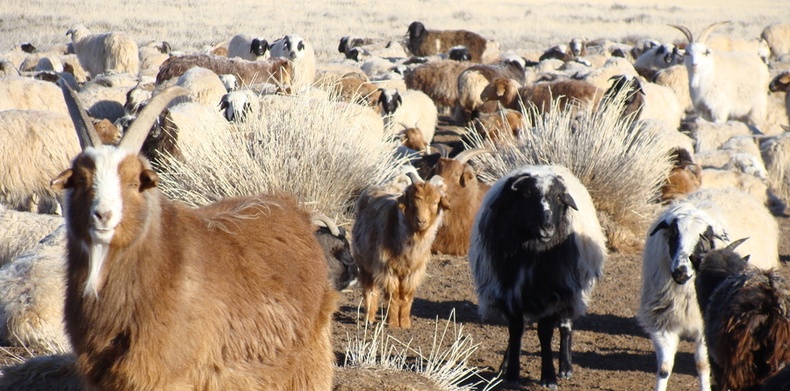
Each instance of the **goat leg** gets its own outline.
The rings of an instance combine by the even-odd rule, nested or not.
[[[541,386],[546,388],[555,389],[557,388],[557,378],[554,366],[553,365],[553,357],[551,343],[555,326],[559,317],[555,316],[549,316],[549,317],[538,319],[538,334],[541,350]]]
[[[508,323],[509,338],[507,346],[500,369],[500,373],[504,372],[504,381],[506,385],[517,385],[519,381],[520,364],[521,342],[524,330],[524,319],[523,314],[519,313],[513,314],[505,310],[505,315],[507,319]]]
[[[571,379],[573,375],[572,362],[572,336],[573,332],[572,327],[572,320],[568,318],[562,318],[560,321],[560,346],[559,369],[559,378]]]

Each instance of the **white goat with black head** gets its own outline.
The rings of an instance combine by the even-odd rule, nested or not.
[[[560,333],[560,354],[559,377],[570,378],[573,372],[571,358],[572,320],[585,313],[592,289],[600,276],[607,255],[606,240],[589,193],[583,185],[567,168],[560,166],[526,166],[513,171],[496,182],[486,195],[475,220],[469,257],[479,303],[479,310],[484,319],[503,313],[508,322],[509,338],[501,367],[506,382],[517,383],[519,378],[521,343],[526,318],[531,321],[537,320],[542,360],[540,382],[543,387],[557,388],[557,375],[552,360],[551,342],[555,326],[559,323]]]

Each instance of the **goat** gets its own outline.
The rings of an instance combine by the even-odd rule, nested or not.
[[[277,84],[282,90],[289,90],[294,76],[294,68],[287,58],[271,58],[260,61],[249,61],[237,58],[228,58],[219,56],[200,54],[195,55],[173,56],[162,64],[156,78],[156,83],[160,84],[169,79],[183,75],[189,69],[195,67],[202,67],[210,70],[217,74],[231,74],[237,76],[241,85],[247,85],[264,82]]]
[[[587,304],[596,281],[601,275],[606,256],[606,240],[590,196],[585,187],[567,168],[560,166],[525,166],[511,172],[497,181],[485,196],[474,223],[469,259],[479,304],[479,311],[484,319],[502,312],[508,321],[509,339],[501,367],[506,382],[517,383],[519,378],[521,343],[526,317],[530,320],[537,320],[542,360],[540,382],[543,387],[557,388],[557,375],[552,361],[551,340],[555,325],[559,322],[560,334],[560,361],[559,376],[566,379],[572,376],[571,352],[572,320],[586,312]]]
[[[324,252],[324,256],[328,264],[330,281],[337,291],[342,291],[355,283],[358,275],[358,268],[352,256],[349,243],[346,237],[346,231],[342,227],[338,227],[334,220],[325,215],[320,213],[313,214],[313,223],[317,228],[314,233]]]
[[[67,258],[65,325],[77,358],[77,368],[87,387],[106,390],[135,389],[280,389],[331,389],[334,358],[330,341],[330,323],[337,296],[327,279],[327,268],[309,216],[288,196],[265,196],[225,199],[195,210],[169,200],[157,189],[159,178],[139,152],[153,121],[169,101],[188,92],[177,85],[164,90],[150,101],[130,127],[118,146],[99,146],[99,138],[85,120],[84,109],[66,85],[61,84],[83,151],[74,159],[71,167],[52,180],[52,187],[64,190],[66,202]]]
[[[745,238],[732,243],[725,248],[706,252],[701,260],[692,261],[692,266],[698,271],[695,283],[698,302],[704,318],[705,333],[713,375],[719,390],[748,390],[757,389],[765,379],[775,374],[790,361],[790,347],[786,344],[790,337],[790,286],[776,269],[760,270],[749,265],[750,257],[737,254],[734,250]]]
[[[701,187],[702,181],[702,169],[699,164],[696,164],[691,157],[690,153],[684,149],[679,148],[675,148],[671,153],[674,166],[668,175],[666,183],[661,186],[660,202],[667,202],[687,195],[696,192]]]
[[[470,53],[472,62],[483,63],[490,62],[491,57],[495,58],[498,54],[498,45],[487,40],[478,34],[465,30],[427,30],[424,24],[418,21],[410,23],[408,30],[407,49],[416,56],[425,56],[436,55],[447,52],[455,46],[464,45]]]
[[[442,220],[443,211],[450,207],[444,192],[445,185],[441,177],[434,177],[427,183],[422,181],[414,174],[412,178],[413,182],[400,192],[378,187],[368,187],[356,201],[357,216],[352,229],[352,241],[353,251],[359,267],[359,278],[363,291],[367,320],[374,323],[379,305],[379,294],[390,307],[387,316],[387,323],[392,327],[407,329],[411,327],[411,310],[415,291],[424,277],[431,246]]]

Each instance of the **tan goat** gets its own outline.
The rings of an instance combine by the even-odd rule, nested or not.
[[[330,321],[338,298],[327,278],[327,268],[322,249],[315,238],[309,214],[287,196],[266,196],[226,199],[195,210],[169,200],[157,190],[158,176],[138,152],[155,118],[170,100],[188,91],[174,86],[154,97],[130,127],[118,147],[101,145],[73,92],[62,86],[83,150],[73,161],[72,166],[52,181],[53,187],[65,189],[67,232],[68,230],[65,323],[77,360],[77,371],[89,389],[116,390],[331,390],[334,358],[330,338]]]

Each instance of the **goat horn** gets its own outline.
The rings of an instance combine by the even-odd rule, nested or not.
[[[687,39],[689,44],[693,43],[694,41],[693,36],[689,29],[687,27],[679,25],[669,24],[669,26],[673,27],[683,32]]]
[[[323,226],[329,229],[333,236],[339,236],[340,232],[335,222],[330,218],[324,214],[319,212],[317,212],[312,215],[312,220],[315,225],[319,226]]]
[[[73,89],[68,84],[64,79],[60,78],[57,82],[61,89],[68,109],[69,114],[75,127],[82,151],[88,147],[97,147],[102,145],[101,139]]]
[[[146,138],[151,128],[159,115],[172,100],[177,97],[187,95],[190,91],[180,86],[171,86],[154,96],[140,113],[135,120],[129,127],[118,147],[134,153],[139,153]]]
[[[409,170],[406,174],[411,180],[413,184],[419,183],[423,183],[424,181],[417,173],[416,171]]]
[[[704,29],[700,34],[698,38],[698,42],[704,43],[709,35],[715,27],[731,23],[731,21],[724,21],[720,22],[717,22],[712,24]]]
[[[473,149],[467,150],[460,153],[454,159],[462,164],[463,164],[469,161],[473,157],[484,154],[493,152],[493,150],[488,148],[477,148]]]
[[[734,250],[745,241],[748,239],[749,239],[749,237],[745,237],[732,242],[726,247],[727,249]]]

